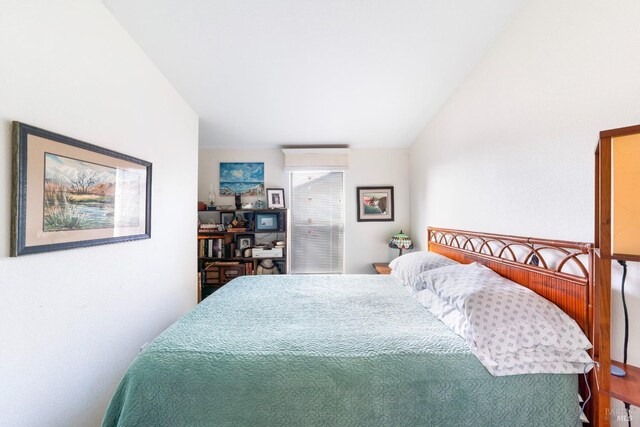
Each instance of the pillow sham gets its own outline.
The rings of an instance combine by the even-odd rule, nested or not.
[[[575,321],[555,305],[529,289],[517,284],[478,264],[474,263],[467,265],[453,265],[422,273],[418,277],[416,287],[437,296],[448,308],[457,310],[463,320],[451,315],[445,316],[438,314],[438,309],[431,311],[453,330],[465,338],[470,348],[491,374],[497,376],[533,373],[582,373],[585,367],[591,360],[585,350],[591,348],[591,344]],[[433,307],[433,298],[418,296],[419,301],[429,301]],[[450,323],[455,318],[455,324]]]
[[[437,318],[455,333],[463,337],[466,331],[468,322],[467,321],[459,310],[446,302],[429,290],[424,290],[416,293],[415,297],[419,303],[425,307]]]
[[[394,259],[389,265],[391,269],[391,275],[401,280],[406,286],[410,293],[414,294],[418,291],[414,287],[418,275],[426,271],[446,266],[459,264],[457,262],[439,254],[425,251],[418,251],[406,254]]]

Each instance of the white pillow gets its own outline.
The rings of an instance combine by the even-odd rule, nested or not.
[[[471,350],[492,374],[498,376],[531,373],[583,373],[585,365],[592,361],[585,350],[591,348],[589,341],[575,321],[559,308],[534,292],[503,277],[489,269],[475,264],[447,266],[418,275],[416,288],[422,288],[432,293],[449,306],[458,310],[464,320],[457,319],[455,325],[447,325],[465,338]],[[428,297],[419,296],[418,300],[427,301]],[[434,314],[447,323],[435,310]]]
[[[468,322],[459,310],[453,306],[449,304],[429,290],[424,290],[415,294],[415,298],[435,316],[447,326],[455,333],[463,337],[467,328]]]
[[[391,269],[391,275],[401,280],[408,289],[410,293],[415,294],[417,291],[414,286],[418,275],[429,270],[446,266],[458,264],[457,262],[446,257],[432,252],[419,251],[412,252],[394,259],[389,265]]]

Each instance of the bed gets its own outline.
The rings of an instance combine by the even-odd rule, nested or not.
[[[574,425],[578,416],[578,375],[549,374],[492,376],[472,353],[464,340],[445,326],[405,291],[403,284],[392,276],[343,275],[339,276],[248,276],[236,279],[211,296],[160,335],[134,361],[115,392],[104,419],[103,426],[164,425],[269,426],[352,426],[483,425],[492,426],[533,425],[558,426]],[[515,238],[432,228],[429,232],[429,249],[462,262],[481,261],[534,286],[573,317],[589,336],[588,298],[590,291],[590,245],[569,242],[521,241]],[[565,252],[559,268],[546,265],[544,250],[556,247]],[[582,265],[577,274],[563,272],[568,264]],[[515,246],[528,247],[523,260],[518,260]],[[579,257],[587,255],[586,265]]]

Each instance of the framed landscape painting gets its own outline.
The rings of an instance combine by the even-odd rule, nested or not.
[[[87,143],[18,122],[13,123],[13,164],[11,252],[12,256],[150,238],[151,176],[151,163]]]
[[[220,196],[231,196],[238,194],[254,196],[262,196],[264,193],[264,162],[245,163],[231,162],[220,162]]]
[[[357,187],[358,213],[357,221],[394,221],[394,186],[389,187]]]

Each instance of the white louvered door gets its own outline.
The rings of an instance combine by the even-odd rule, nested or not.
[[[344,173],[340,171],[318,172],[302,172],[296,171],[290,173],[291,191],[291,222],[290,226],[291,238],[291,274],[340,274],[344,272]]]

